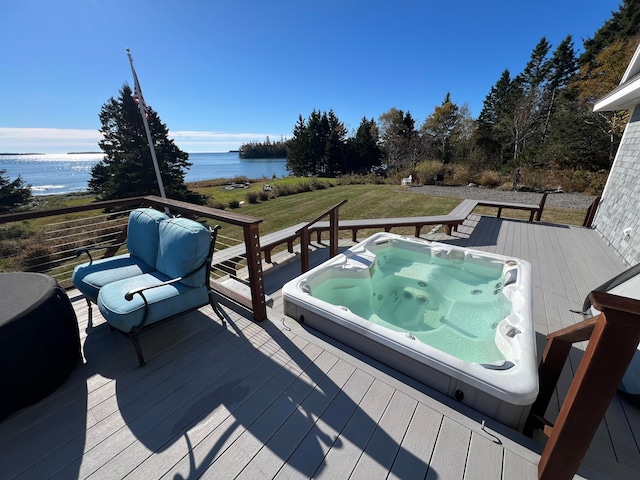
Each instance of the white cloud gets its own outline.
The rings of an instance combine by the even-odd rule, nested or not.
[[[98,130],[86,129],[30,128],[7,128],[0,127],[0,151],[15,153],[59,153],[85,151],[99,151],[98,142],[102,137]],[[255,141],[262,142],[268,137],[272,140],[280,139],[280,135],[264,133],[251,133],[247,132],[237,133],[213,131],[170,131],[169,135],[182,150],[189,152],[209,152],[234,150],[239,148],[241,144]]]
[[[6,128],[0,127],[0,150],[4,152],[23,152],[56,153],[74,151],[100,151],[97,144],[101,137],[100,133],[96,130],[84,129],[33,128]]]

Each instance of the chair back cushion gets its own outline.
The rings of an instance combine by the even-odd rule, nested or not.
[[[134,210],[130,213],[127,230],[127,247],[130,254],[141,259],[152,268],[156,268],[156,260],[158,255],[159,235],[159,223],[169,218],[166,214],[151,208],[140,208]]]
[[[159,230],[159,242],[158,255],[155,269],[171,278],[183,277],[192,272],[201,265],[205,265],[205,261],[208,257],[211,239],[209,229],[198,222],[184,218],[171,218],[160,223]],[[194,274],[180,282],[186,285],[196,287],[206,284],[206,267]]]

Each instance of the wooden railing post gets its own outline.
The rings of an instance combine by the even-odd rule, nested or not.
[[[537,210],[536,217],[536,221],[540,221],[543,212],[547,197],[548,194],[549,193],[545,192],[542,197],[539,205],[539,209]]]
[[[330,258],[332,258],[338,254],[339,233],[338,229],[339,219],[338,211],[339,207],[336,207],[331,210],[329,223],[330,225]]]
[[[244,225],[244,239],[246,247],[247,263],[248,274],[251,294],[253,314],[256,321],[264,321],[267,317],[264,282],[259,237],[259,230],[257,222],[249,225]]]
[[[583,357],[580,363],[543,452],[538,467],[538,480],[560,480],[573,478],[608,407],[637,348],[640,338],[640,301],[601,292],[594,291],[589,294],[595,308],[602,312],[596,319],[594,329]]]
[[[588,208],[585,217],[583,221],[583,226],[586,227],[591,228],[601,198],[600,196],[596,197]]]
[[[577,324],[552,333],[547,336],[547,344],[538,371],[538,375],[540,384],[538,396],[532,406],[524,431],[525,435],[531,436],[533,429],[543,427],[543,418],[550,402],[573,343],[588,340],[591,336],[598,317],[592,317]]]
[[[338,254],[338,214],[340,206],[348,202],[344,200],[329,210],[312,220],[300,229],[296,231],[296,234],[300,236],[301,254],[301,269],[303,273],[309,270],[310,266],[309,258],[310,228],[321,219],[329,215],[330,219],[329,223],[330,227],[330,258]],[[321,238],[318,235],[318,240]]]
[[[310,234],[308,226],[306,226],[301,229],[300,234],[301,263],[301,272],[303,273],[307,272],[310,268],[309,248],[310,238]]]

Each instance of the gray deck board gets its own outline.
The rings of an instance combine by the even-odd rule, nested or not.
[[[394,389],[381,381],[376,380],[368,391],[361,403],[361,407],[356,411],[347,424],[339,438],[325,456],[325,462],[322,468],[313,473],[315,478],[348,478],[355,467],[375,430],[377,425],[394,393]]]
[[[500,480],[502,476],[503,457],[504,453],[503,449],[491,439],[477,433],[473,433],[471,439],[468,457],[464,476],[464,480]]]
[[[69,292],[76,309],[85,358],[59,390],[37,404],[20,411],[0,423],[0,470],[3,478],[316,478],[351,478],[535,479],[541,445],[491,421],[484,430],[471,410],[354,351],[283,318],[281,292],[274,290],[274,309],[269,309],[269,320],[258,325],[224,306],[229,325],[224,329],[208,306],[146,334],[140,340],[149,363],[140,369],[129,340],[108,330],[95,306],[91,325],[85,301],[74,291]],[[548,332],[582,320],[582,316],[568,311],[580,307],[586,293],[627,267],[593,230],[471,214],[452,236],[424,231],[422,237],[525,259],[532,264],[534,316],[539,348]],[[615,398],[598,430],[580,470],[584,478],[634,478],[640,467],[640,409],[621,398]],[[576,370],[584,345],[575,345],[547,415],[554,418]],[[319,254],[326,259],[326,249],[321,244]]]
[[[417,406],[417,402],[400,392],[396,391],[371,438],[350,477],[354,479],[366,479],[386,477],[399,451],[402,440]]]
[[[435,439],[440,428],[443,416],[421,403],[418,403],[410,424],[402,441],[401,448],[388,475],[390,479],[425,478],[435,445]]]
[[[426,479],[462,479],[464,474],[471,433],[468,429],[456,422],[450,419],[445,417],[438,435],[432,459]]]

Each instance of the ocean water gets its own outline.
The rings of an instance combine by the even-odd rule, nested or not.
[[[88,154],[54,154],[32,155],[0,155],[0,170],[6,170],[4,176],[13,182],[19,174],[26,184],[31,184],[33,195],[41,195],[60,194],[86,191],[92,167],[104,157],[102,153],[92,153]],[[222,178],[232,178],[238,176],[244,176],[249,178],[280,177],[288,175],[286,168],[286,159],[240,159],[237,152],[227,153],[192,153],[188,156],[192,166],[185,175],[185,181],[190,182]]]

